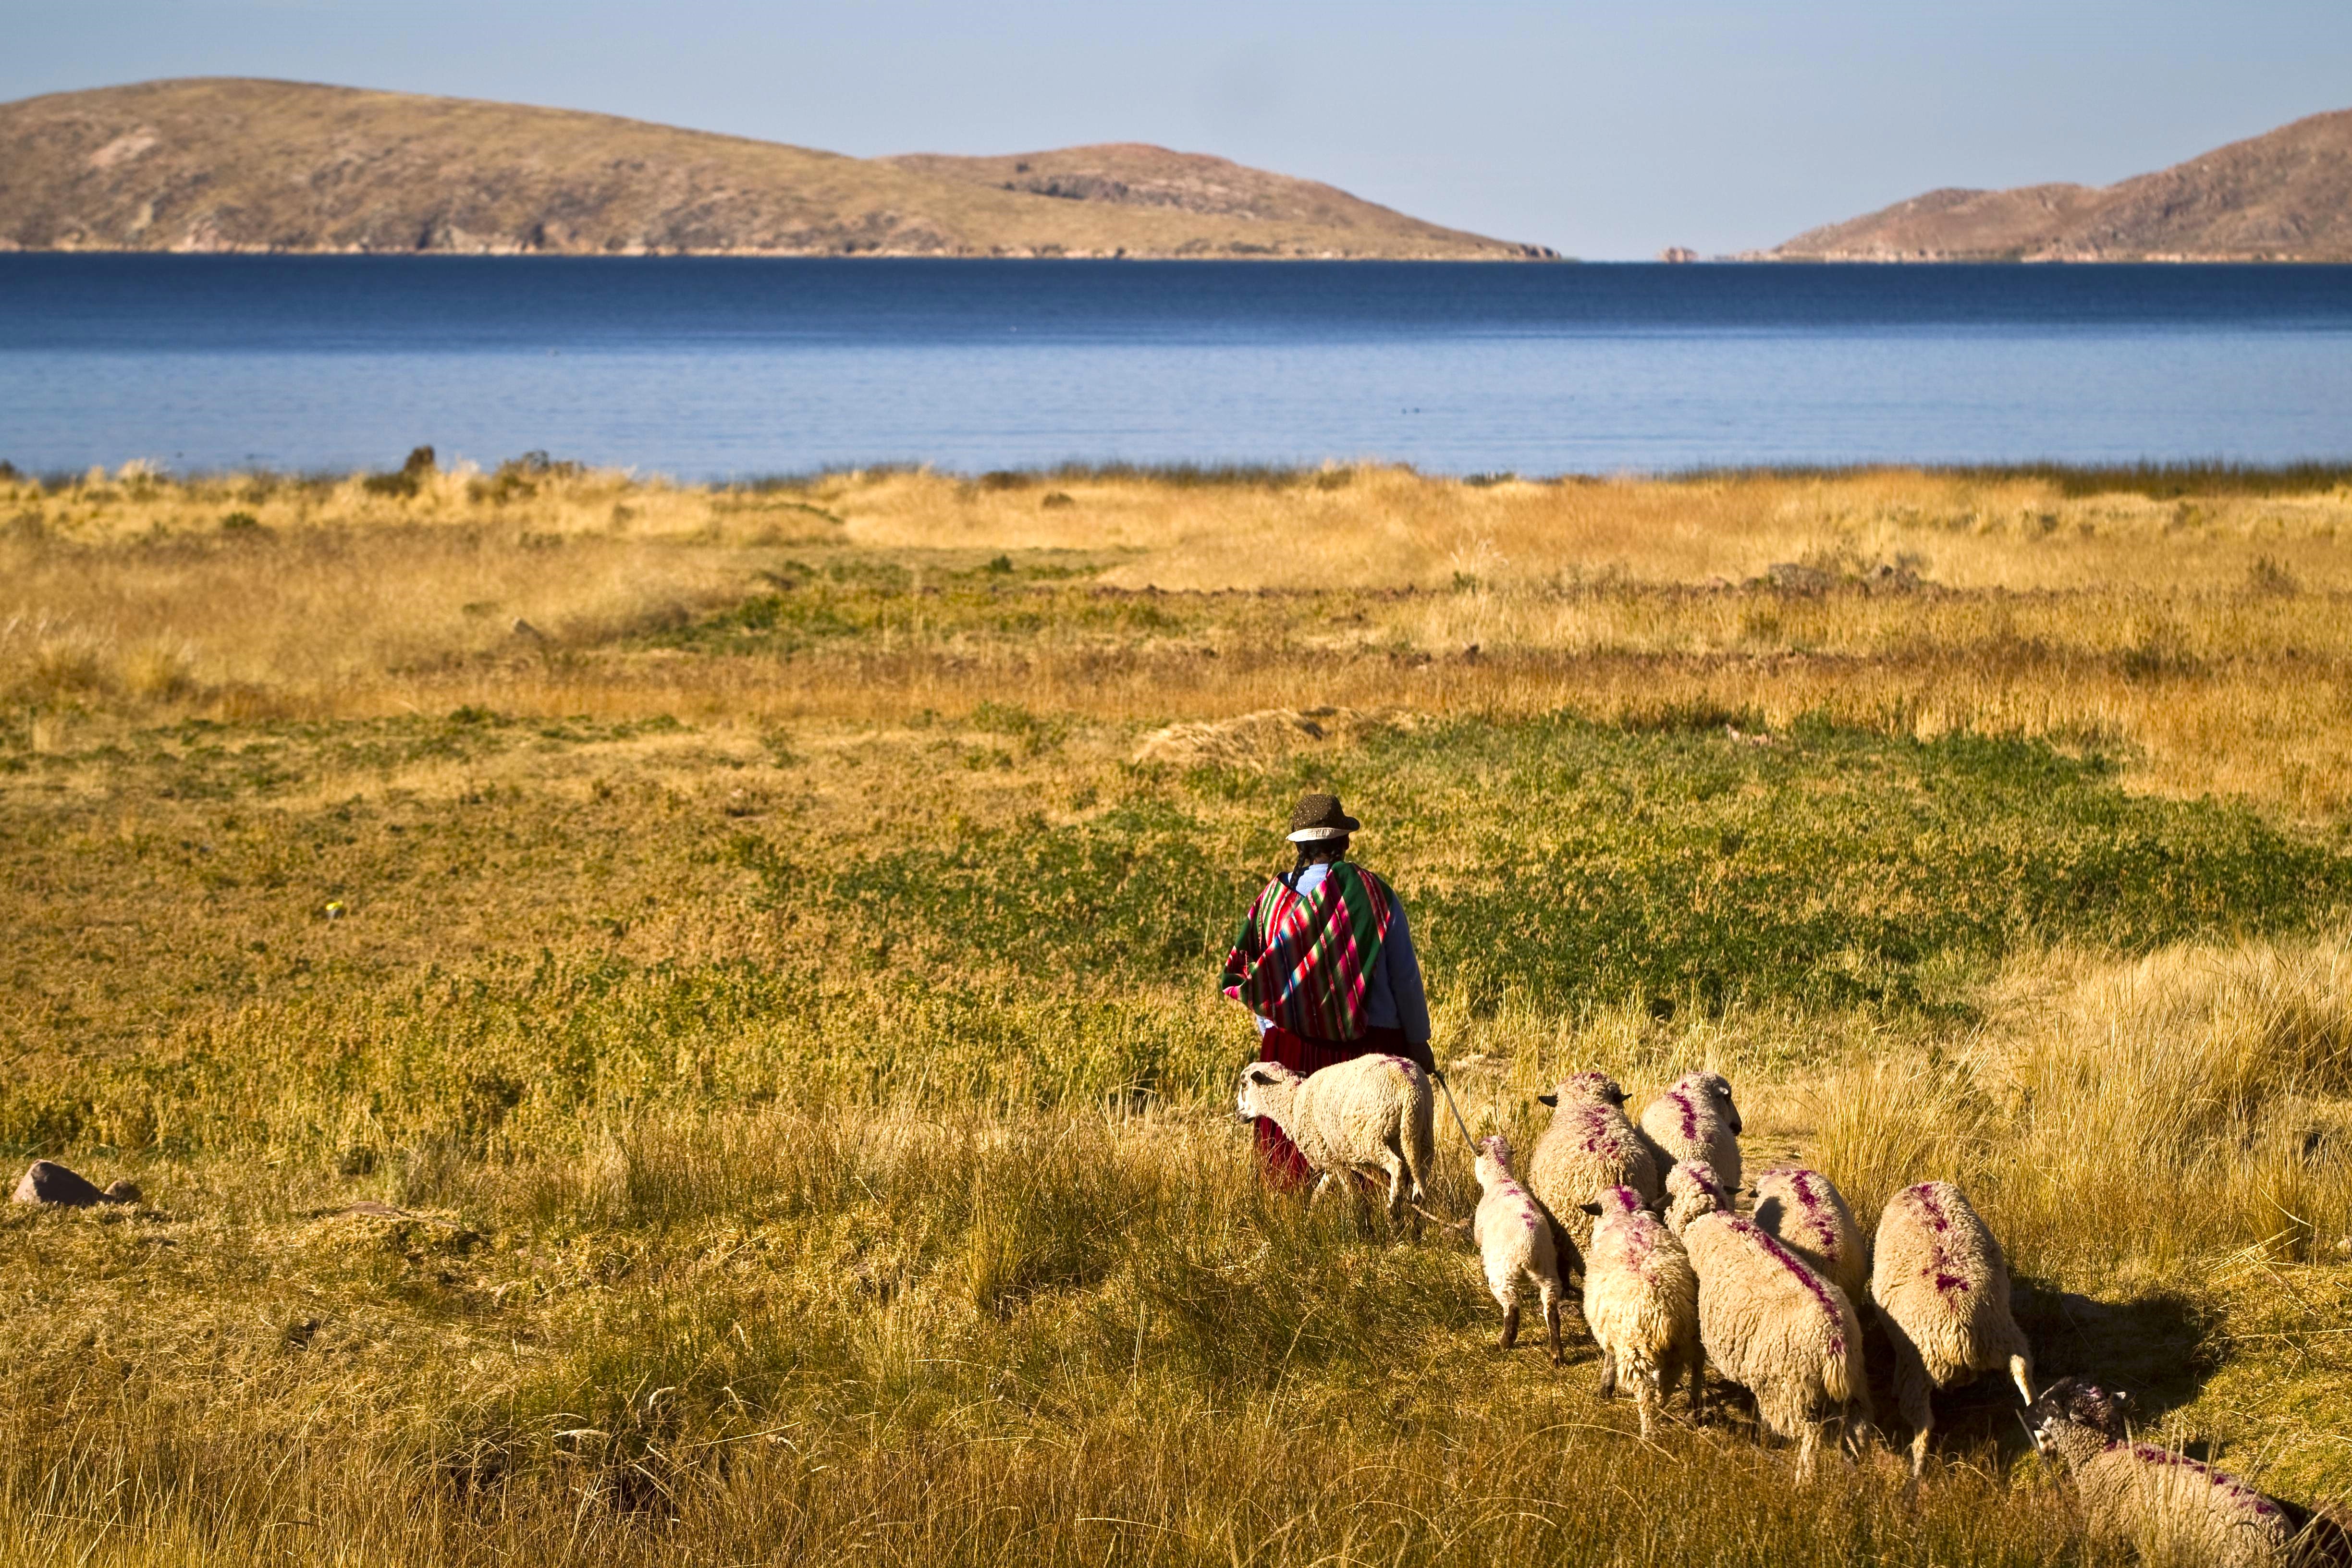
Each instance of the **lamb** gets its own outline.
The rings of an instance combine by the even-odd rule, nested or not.
[[[1597,1219],[1586,1258],[1583,1301],[1584,1317],[1601,1355],[1601,1396],[1613,1397],[1621,1374],[1632,1381],[1643,1437],[1650,1434],[1652,1403],[1662,1405],[1686,1371],[1693,1420],[1701,1416],[1705,1366],[1700,1340],[1698,1282],[1683,1246],[1629,1186],[1617,1186],[1586,1207]]]
[[[1693,1219],[1682,1237],[1697,1279],[1699,1323],[1706,1354],[1720,1375],[1747,1386],[1755,1395],[1760,1429],[1799,1440],[1798,1474],[1809,1475],[1821,1434],[1831,1422],[1871,1416],[1860,1326],[1848,1297],[1748,1216],[1717,1212]]]
[[[1851,1302],[1862,1302],[1870,1265],[1870,1253],[1847,1205],[1832,1184],[1817,1172],[1797,1167],[1781,1167],[1764,1173],[1757,1178],[1754,1219],[1844,1291]]]
[[[1256,1062],[1243,1069],[1236,1107],[1244,1121],[1266,1115],[1282,1129],[1319,1176],[1309,1205],[1338,1177],[1355,1173],[1385,1174],[1389,1180],[1388,1211],[1392,1222],[1402,1218],[1407,1202],[1425,1203],[1424,1174],[1433,1169],[1433,1104],[1430,1078],[1418,1064],[1400,1057],[1374,1054],[1353,1058],[1305,1075],[1277,1064]]]
[[[1694,1161],[1711,1166],[1728,1194],[1739,1191],[1742,1171],[1738,1139],[1744,1128],[1728,1083],[1719,1073],[1688,1073],[1643,1109],[1639,1128],[1663,1171],[1680,1162]]]
[[[1985,1373],[2006,1367],[2026,1403],[2032,1403],[2031,1351],[2011,1310],[2011,1285],[2001,1250],[1983,1221],[1957,1187],[1938,1180],[1905,1188],[1889,1200],[1876,1232],[1872,1294],[1888,1331],[1895,1359],[1895,1389],[1902,1418],[1913,1427],[1912,1465],[1915,1477],[1921,1471],[1932,1426],[1931,1390],[1964,1384]]]
[[[1666,1207],[1664,1217],[1668,1230],[1678,1238],[1683,1236],[1692,1221],[1706,1214],[1733,1212],[1733,1205],[1711,1167],[1700,1162],[1684,1161],[1672,1167],[1665,1179]]]
[[[1560,1310],[1564,1273],[1551,1219],[1511,1173],[1512,1152],[1507,1140],[1496,1134],[1481,1142],[1474,1168],[1483,1195],[1472,1219],[1472,1235],[1480,1253],[1489,1288],[1505,1315],[1500,1348],[1515,1347],[1520,1321],[1520,1290],[1524,1285],[1535,1288],[1549,1337],[1551,1358],[1556,1366],[1563,1362]]]
[[[1615,1081],[1601,1072],[1586,1072],[1562,1080],[1553,1093],[1538,1097],[1540,1102],[1557,1109],[1528,1159],[1528,1185],[1554,1215],[1560,1218],[1575,1244],[1585,1244],[1592,1227],[1585,1205],[1618,1185],[1633,1187],[1647,1205],[1661,1197],[1661,1170],[1622,1110],[1626,1096]]]
[[[2269,1568],[2352,1562],[2352,1536],[2333,1518],[2263,1493],[2242,1479],[2163,1447],[2130,1441],[2126,1421],[2132,1404],[2128,1394],[2108,1392],[2081,1377],[2066,1377],[2051,1385],[2032,1405],[2032,1429],[2037,1451],[2060,1461],[2075,1482],[2091,1534],[2115,1543],[2129,1542],[2150,1562],[2192,1562],[2221,1568]]]

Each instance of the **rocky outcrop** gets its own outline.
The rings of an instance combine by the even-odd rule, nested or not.
[[[61,1207],[84,1208],[110,1205],[138,1205],[143,1197],[136,1184],[122,1178],[102,1189],[68,1167],[47,1159],[34,1162],[13,1191],[14,1203]]]

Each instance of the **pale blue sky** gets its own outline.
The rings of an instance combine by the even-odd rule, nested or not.
[[[1937,186],[2115,181],[2322,110],[2352,107],[2352,5],[2344,0],[1869,3],[1423,4],[1205,0],[1181,5],[1045,3],[761,5],[719,0],[547,5],[481,0],[0,0],[0,99],[171,75],[258,75],[583,108],[847,152],[1007,152],[1117,139],[1155,142],[1327,181],[1424,217],[1595,258],[1646,257],[1673,243],[1716,252],[1755,247]]]

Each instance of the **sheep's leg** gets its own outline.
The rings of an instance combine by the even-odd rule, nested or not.
[[[2021,1353],[2009,1357],[2009,1366],[2011,1377],[2019,1390],[2022,1400],[2030,1409],[2035,1398],[2032,1387],[2032,1364],[2029,1357]]]
[[[1548,1330],[1551,1361],[1555,1366],[1564,1364],[1561,1327],[1561,1311],[1558,1289],[1547,1284],[1541,1290],[1542,1306]]]
[[[1308,1206],[1311,1211],[1332,1183],[1334,1177],[1330,1172],[1326,1171],[1319,1173],[1316,1184],[1310,1194]]]
[[[1500,1349],[1510,1350],[1515,1348],[1520,1322],[1520,1305],[1514,1298],[1506,1304],[1503,1329],[1500,1341]]]
[[[1809,1420],[1802,1423],[1799,1444],[1799,1452],[1796,1464],[1796,1474],[1799,1479],[1810,1479],[1813,1472],[1814,1458],[1820,1436],[1820,1425]]]
[[[1406,1163],[1394,1149],[1383,1147],[1379,1163],[1389,1177],[1388,1212],[1392,1225],[1403,1218],[1406,1186]]]
[[[1638,1415],[1640,1436],[1646,1440],[1651,1435],[1651,1406],[1657,1389],[1657,1373],[1654,1368],[1636,1369],[1632,1378]]]
[[[1930,1381],[1916,1348],[1902,1332],[1894,1333],[1895,1359],[1895,1386],[1899,1415],[1914,1430],[1910,1449],[1913,1478],[1921,1476],[1933,1425]]]
[[[1614,1398],[1616,1393],[1617,1373],[1614,1352],[1605,1345],[1601,1350],[1600,1360],[1600,1380],[1599,1397],[1604,1400]]]
[[[1706,1376],[1706,1366],[1703,1355],[1695,1355],[1685,1362],[1685,1372],[1689,1386],[1689,1414],[1694,1426],[1703,1426],[1705,1422],[1704,1397]]]

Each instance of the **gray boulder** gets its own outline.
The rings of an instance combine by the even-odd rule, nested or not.
[[[142,1197],[136,1184],[121,1179],[103,1190],[68,1167],[50,1160],[36,1160],[16,1185],[12,1197],[16,1203],[80,1208],[107,1204],[138,1204]]]

